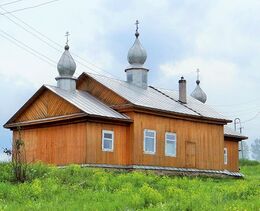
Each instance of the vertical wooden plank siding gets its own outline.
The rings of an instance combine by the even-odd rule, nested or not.
[[[195,145],[190,149],[192,159],[196,159],[191,162],[194,168],[223,170],[225,167],[229,170],[238,171],[238,164],[237,166],[238,157],[237,142],[226,141],[225,145],[228,149],[228,166],[224,167],[224,143],[223,126],[164,117],[139,113],[131,112],[126,114],[133,119],[134,123],[128,126],[100,123],[87,122],[56,126],[22,130],[22,138],[25,142],[26,156],[28,162],[42,161],[46,163],[61,165],[73,163],[84,164],[84,163],[97,164],[130,165],[172,166],[173,167],[192,167],[187,165],[187,153],[189,153],[189,149],[187,149],[187,143],[192,143]],[[156,130],[156,153],[153,155],[143,153],[143,134],[144,129]],[[177,134],[177,140],[176,157],[165,156],[165,132],[172,132]],[[106,152],[102,151],[102,130],[110,130],[114,131],[114,152]],[[14,131],[14,138],[17,138],[17,131]]]
[[[187,169],[188,168],[196,168],[196,143],[187,141],[186,144],[186,155],[185,160]]]
[[[140,165],[166,166],[179,167],[186,167],[185,157],[186,159],[186,150],[185,148],[186,142],[192,142],[196,144],[196,168],[201,169],[223,169],[224,165],[223,151],[224,143],[223,126],[211,124],[195,122],[184,120],[173,119],[138,113],[135,113],[134,118],[134,131],[132,161],[133,159],[133,164]],[[157,130],[156,139],[156,154],[154,155],[144,154],[143,149],[143,133],[144,129]],[[165,132],[173,132],[177,134],[177,156],[173,157],[165,156]]]
[[[231,138],[225,138],[224,147],[227,148],[227,154],[228,156],[227,165],[224,165],[224,168],[231,171],[238,171],[239,169],[239,156],[238,141],[236,141]]]
[[[105,124],[87,122],[85,123],[81,123],[58,126],[40,128],[28,129],[21,131],[25,145],[26,159],[28,163],[33,162],[40,161],[51,164],[64,165],[74,163],[78,164],[91,163],[126,165],[127,161],[127,152],[126,148],[128,128],[124,126]],[[114,152],[103,152],[101,143],[102,141],[102,129],[114,131]],[[18,132],[14,130],[14,139],[18,137]]]

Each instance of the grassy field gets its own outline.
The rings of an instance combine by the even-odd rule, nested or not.
[[[18,184],[12,183],[11,169],[9,164],[0,164],[0,210],[147,210],[253,210],[260,210],[260,165],[256,163],[255,165],[245,162],[242,171],[246,176],[244,180],[230,179],[220,179],[200,178],[174,177],[158,176],[152,173],[132,172],[130,173],[97,169],[81,168],[75,165],[70,166],[64,169],[38,164],[29,167],[28,182]]]

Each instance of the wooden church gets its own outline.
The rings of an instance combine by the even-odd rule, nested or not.
[[[13,131],[13,140],[18,139],[18,127],[25,145],[24,156],[28,163],[40,161],[51,164],[59,165],[78,164],[86,166],[127,169],[155,170],[176,173],[183,173],[187,172],[200,174],[207,173],[240,177],[238,162],[238,142],[247,138],[227,127],[226,124],[232,122],[221,115],[205,103],[207,97],[200,87],[200,80],[196,80],[197,86],[189,97],[186,92],[186,81],[183,77],[178,81],[180,90],[176,91],[154,87],[148,84],[148,76],[149,70],[144,66],[147,55],[139,40],[138,27],[135,34],[135,41],[128,53],[129,66],[125,69],[126,75],[126,81],[90,73],[83,73],[77,78],[73,77],[76,69],[76,65],[70,53],[68,43],[65,47],[65,50],[58,63],[57,69],[60,75],[56,78],[58,86],[43,85],[14,115],[4,126]]]

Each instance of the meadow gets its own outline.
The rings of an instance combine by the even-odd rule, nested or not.
[[[197,178],[180,177],[158,176],[151,172],[127,172],[88,168],[81,168],[80,166],[74,165],[61,169],[52,166],[48,166],[41,164],[36,164],[28,166],[28,177],[26,183],[14,183],[12,177],[10,164],[0,164],[0,210],[260,210],[260,163],[243,162],[241,168],[241,172],[245,175],[245,179],[218,179],[195,177]]]

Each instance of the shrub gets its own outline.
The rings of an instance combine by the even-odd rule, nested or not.
[[[145,204],[145,206],[155,205],[156,204],[163,201],[163,198],[161,194],[156,190],[151,187],[146,183],[145,183],[140,190],[140,195],[144,198]]]

